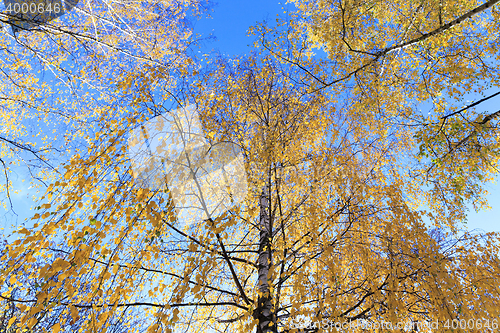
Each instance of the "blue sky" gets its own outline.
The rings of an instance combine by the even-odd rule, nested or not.
[[[247,37],[247,29],[258,22],[266,21],[273,25],[278,14],[284,14],[283,8],[293,9],[295,7],[290,4],[285,4],[285,1],[263,0],[250,1],[236,0],[226,0],[217,2],[210,13],[211,18],[204,18],[194,23],[194,33],[201,34],[203,38],[212,35],[216,37],[216,41],[208,41],[203,44],[203,51],[209,53],[211,50],[218,51],[222,54],[233,56],[247,53],[251,49],[251,45],[253,41],[253,36]]]
[[[194,23],[194,31],[202,37],[214,36],[215,39],[206,40],[203,44],[200,52],[208,53],[212,51],[219,52],[224,55],[233,56],[248,53],[251,49],[253,38],[246,35],[249,27],[265,20],[272,25],[278,13],[283,15],[283,6],[292,9],[293,5],[284,5],[281,1],[265,0],[252,1],[234,0],[225,0],[214,4],[213,9],[210,13],[212,18],[204,18]],[[20,181],[27,175],[26,170],[20,169],[12,179],[16,187],[22,192],[13,196],[13,202],[14,208],[18,215],[17,217],[11,213],[0,212],[0,227],[4,228],[7,233],[12,223],[20,225],[24,219],[30,216],[32,211],[28,209],[33,203],[30,198],[33,193],[29,188],[29,183]],[[500,231],[498,220],[500,209],[497,204],[500,200],[500,185],[490,184],[486,187],[490,190],[489,203],[493,208],[487,211],[475,212],[471,209],[468,220],[467,228],[472,229],[480,228],[486,231]],[[500,97],[496,97],[480,106],[477,110],[495,112],[500,104]],[[470,95],[470,101],[476,100],[482,97]]]

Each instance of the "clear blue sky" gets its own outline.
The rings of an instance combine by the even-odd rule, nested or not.
[[[250,50],[253,39],[247,36],[247,29],[256,23],[265,20],[273,24],[277,14],[282,14],[284,4],[278,1],[270,0],[247,1],[239,0],[224,0],[214,4],[213,10],[210,14],[213,18],[204,18],[194,24],[195,33],[200,34],[204,37],[214,36],[217,40],[208,40],[203,43],[201,52],[208,53],[212,50],[228,56],[232,56],[246,53]],[[29,198],[33,194],[28,188],[29,184],[21,182],[23,175],[27,175],[25,170],[20,169],[17,175],[12,179],[16,187],[22,190],[20,194],[13,196],[14,209],[20,215],[16,216],[9,213],[0,213],[0,227],[8,228],[11,223],[21,224],[23,220],[31,215],[29,208],[33,203]],[[486,231],[500,231],[499,223],[500,209],[497,205],[500,201],[500,186],[492,184],[488,186],[491,193],[488,198],[493,209],[476,213],[472,209],[469,215],[468,229],[480,228]],[[500,104],[500,96],[479,107],[480,111],[497,111]],[[470,96],[471,100],[479,99],[481,96]],[[292,8],[291,4],[286,7]]]
[[[215,41],[208,41],[203,44],[203,51],[207,53],[212,50],[218,51],[222,54],[232,56],[244,54],[250,50],[253,41],[253,37],[247,37],[247,31],[249,27],[265,20],[270,24],[274,24],[277,14],[283,14],[283,8],[295,8],[291,4],[285,5],[286,0],[281,1],[267,0],[244,1],[242,0],[225,0],[216,2],[210,14],[211,18],[204,18],[194,23],[194,27],[195,33],[200,34],[204,37],[212,35],[216,37]]]

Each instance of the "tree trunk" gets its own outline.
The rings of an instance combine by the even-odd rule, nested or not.
[[[257,327],[257,333],[277,333],[277,328],[273,308],[268,277],[272,263],[271,243],[272,231],[271,221],[269,213],[270,199],[269,186],[265,185],[260,198],[260,219],[259,223],[260,229],[258,268],[258,286],[259,290],[258,305],[254,312],[254,318],[258,319],[259,323]]]

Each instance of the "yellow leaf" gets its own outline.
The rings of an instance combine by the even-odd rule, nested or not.
[[[77,319],[78,321],[79,316],[77,308],[73,306],[71,306],[70,309],[72,318],[76,321]]]
[[[61,324],[57,323],[53,326],[52,327],[52,332],[54,333],[58,333],[60,330],[60,325]]]
[[[34,318],[31,318],[27,324],[28,328],[32,328],[37,322],[37,319],[33,317]]]
[[[11,327],[14,322],[16,321],[16,316],[15,316],[11,318],[8,323],[7,328],[7,329]]]
[[[149,327],[147,331],[148,332],[157,332],[159,326],[158,324],[154,324],[154,325]]]

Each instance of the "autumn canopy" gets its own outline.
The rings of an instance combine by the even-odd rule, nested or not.
[[[212,4],[199,0],[78,1],[65,14],[43,23],[2,9],[0,13],[0,157],[2,202],[7,210],[14,210],[15,170],[25,169],[28,183],[41,191],[30,217],[0,246],[0,331],[5,332],[387,332],[387,325],[406,324],[392,331],[432,331],[431,324],[438,325],[438,332],[496,332],[500,318],[500,279],[499,234],[470,231],[464,227],[469,207],[486,209],[486,186],[497,176],[500,153],[499,110],[484,108],[485,102],[500,97],[500,0],[434,0],[412,1],[352,0],[292,0],[293,8],[272,23],[255,24],[249,31],[255,42],[250,56],[198,55],[199,40],[191,26]]]

